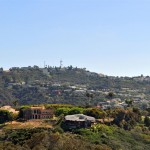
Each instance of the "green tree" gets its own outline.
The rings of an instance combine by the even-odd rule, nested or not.
[[[24,110],[28,109],[29,108],[31,107],[29,106],[22,106],[19,110],[18,118],[23,118]]]
[[[125,101],[129,108],[130,107],[131,107],[133,103],[133,100],[129,99]]]
[[[0,110],[0,124],[10,121],[14,120],[13,119],[13,114],[6,110]]]
[[[94,108],[93,109],[89,108],[90,109],[86,109],[83,113],[86,115],[94,117],[97,119],[104,119],[104,118],[106,115],[106,113],[101,110]]]
[[[144,122],[145,126],[150,127],[150,119],[147,115],[144,120]]]
[[[86,93],[86,97],[88,98],[88,104],[90,107],[91,103],[91,98],[92,100],[94,96],[93,93]]]
[[[113,92],[109,92],[107,96],[105,97],[109,99],[110,99],[114,98],[115,94]]]
[[[119,126],[120,127],[125,128],[123,129],[129,130],[135,127],[136,123],[141,121],[141,116],[137,113],[134,112],[130,110],[126,110],[120,109],[121,110],[117,110],[119,111],[117,112],[115,117],[113,123]]]
[[[78,114],[82,114],[84,109],[82,108],[77,107],[73,107],[73,109],[72,107],[68,113],[69,115]]]
[[[64,115],[68,115],[69,114],[70,108],[58,108],[55,112],[56,117],[57,116]]]

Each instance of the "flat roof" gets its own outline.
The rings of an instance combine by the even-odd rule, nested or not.
[[[95,118],[90,116],[87,116],[83,114],[76,114],[74,115],[69,115],[65,116],[65,120],[68,121],[84,121],[89,120],[87,121],[95,122]]]

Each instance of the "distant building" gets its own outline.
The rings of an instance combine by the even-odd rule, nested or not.
[[[22,70],[27,70],[31,67],[21,67]]]
[[[53,110],[51,109],[45,109],[45,107],[30,107],[32,108],[25,109],[23,112],[23,118],[27,120],[34,119],[46,119],[53,118]]]
[[[87,76],[98,77],[100,75],[96,74],[98,73],[92,72],[87,71],[86,74]]]
[[[68,128],[72,129],[77,128],[84,128],[89,127],[96,122],[96,119],[93,117],[88,116],[81,114],[76,114],[74,115],[69,115],[65,116],[65,123],[68,127]]]
[[[0,110],[5,110],[15,114],[18,114],[20,112],[15,110],[15,109],[8,105],[5,106],[1,107],[0,106]]]
[[[106,110],[111,108],[111,107],[110,103],[106,101],[107,102],[99,102],[96,107],[99,108],[103,109],[101,110]]]
[[[42,68],[43,74],[48,75],[49,75],[49,72],[47,68]]]

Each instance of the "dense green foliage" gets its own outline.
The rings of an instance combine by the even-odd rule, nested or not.
[[[22,129],[20,130],[9,130],[4,133],[6,134],[0,134],[0,149],[15,150],[17,149],[22,150],[63,150],[76,150],[74,149],[83,150],[110,150],[112,149],[103,144],[99,145],[93,144],[87,141],[81,136],[75,135],[68,133],[59,134],[58,132],[56,133],[50,130],[42,129],[32,129],[28,130]],[[71,144],[70,142],[71,140]]]
[[[120,150],[118,149],[126,150],[149,150],[150,146],[150,131],[146,128],[138,126],[133,130],[129,131],[125,131],[124,129],[119,128],[115,126],[109,126],[102,124],[97,124],[87,129],[81,128],[83,129],[74,130],[74,132],[70,133],[63,133],[62,131],[54,129],[39,128],[31,129],[21,129],[11,130],[13,129],[2,130],[2,132],[0,132],[0,149],[5,149],[14,150],[18,149],[25,150],[32,150],[30,149],[37,150],[61,150],[59,149],[68,150],[66,149],[73,150],[77,149],[80,150]]]
[[[78,114],[82,114],[84,110],[84,108],[75,107],[71,108],[68,108],[65,107],[61,108],[56,109],[55,113],[57,115],[55,116],[65,115],[69,115]]]
[[[118,149],[127,150],[149,150],[150,146],[150,131],[148,130],[147,130],[144,132],[143,132],[141,127],[135,129],[131,131],[126,131],[122,129],[118,128],[114,126],[110,126],[102,125],[103,124],[94,126],[90,129],[80,129],[76,131],[76,133],[83,136],[84,138],[93,143],[100,144],[105,144],[112,148],[114,150],[120,150]]]
[[[141,121],[141,116],[139,111],[137,109],[137,112],[134,108],[132,112],[132,110],[126,110],[120,109],[119,111],[118,109],[114,119],[113,123],[119,126],[120,127],[125,128],[123,129],[129,130],[135,127],[137,123]]]
[[[85,115],[91,116],[96,118],[97,119],[101,119],[105,118],[106,114],[105,111],[103,111],[99,109],[93,108],[94,109],[90,108],[88,110],[87,108],[84,112]]]

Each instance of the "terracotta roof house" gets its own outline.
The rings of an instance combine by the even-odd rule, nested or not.
[[[88,116],[81,114],[76,114],[74,115],[69,115],[65,116],[65,123],[68,127],[69,128],[73,129],[76,128],[84,128],[89,127],[96,122],[96,119],[94,117]]]
[[[23,118],[27,120],[34,119],[46,119],[53,118],[53,115],[54,113],[52,109],[45,109],[45,107],[39,107],[35,106],[37,107],[31,107],[24,110],[23,111]]]

